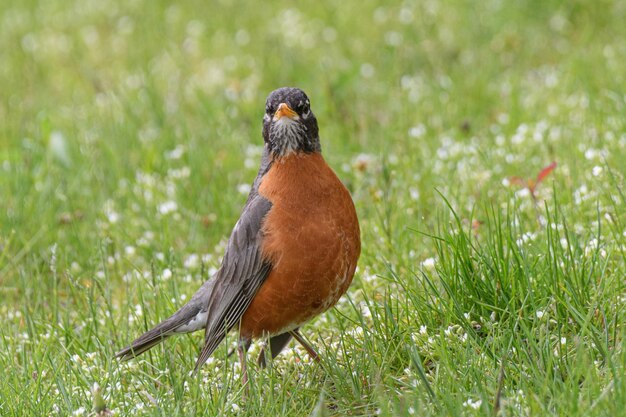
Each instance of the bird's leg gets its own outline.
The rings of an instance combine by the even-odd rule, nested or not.
[[[270,345],[270,341],[271,339],[269,335],[266,335],[266,337],[263,343],[263,346],[257,360],[257,363],[261,368],[265,368],[267,364],[267,360],[266,356],[268,356],[268,354],[272,354],[273,349],[271,349]]]
[[[249,395],[248,377],[246,361],[246,354],[247,350],[250,345],[249,341],[239,340],[237,347],[237,351],[239,356],[242,378],[241,376],[242,383],[243,388],[244,386],[244,398]]]
[[[304,347],[307,352],[315,362],[320,362],[320,359],[318,354],[315,350],[303,337],[299,331],[299,329],[296,329],[288,332]]]
[[[251,345],[251,340],[246,340],[245,342],[243,341],[240,343],[244,343],[244,349],[247,353],[247,351]],[[238,350],[233,348],[228,352],[227,357],[229,358]]]

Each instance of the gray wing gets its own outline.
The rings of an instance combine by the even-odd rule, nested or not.
[[[271,208],[271,202],[256,193],[256,186],[250,195],[239,220],[235,226],[229,240],[221,266],[214,279],[214,287],[210,293],[207,306],[208,316],[207,320],[204,346],[197,360],[195,368],[197,370],[215,350],[224,338],[228,331],[237,324],[251,302],[256,293],[265,280],[271,268],[270,262],[262,257],[261,247],[263,235],[261,230],[263,219]]]
[[[267,145],[262,156],[261,166],[239,220],[232,233],[226,249],[222,265],[216,274],[204,284],[193,296],[189,302],[168,318],[136,339],[115,355],[123,360],[127,360],[146,351],[174,334],[191,332],[205,327],[205,345],[196,364],[196,370],[210,355],[224,338],[227,332],[238,322],[267,276],[271,268],[270,263],[262,258],[261,250],[262,236],[261,230],[263,219],[271,208],[271,203],[257,193],[262,179],[272,165]]]

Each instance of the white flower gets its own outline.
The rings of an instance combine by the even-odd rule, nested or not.
[[[590,256],[592,254],[598,249],[599,243],[598,239],[594,238],[595,239],[590,240],[586,246],[584,251],[586,256]]]
[[[104,204],[104,209],[103,207],[104,214],[107,218],[108,222],[112,224],[117,223],[120,217],[118,213],[116,212],[115,207],[115,203],[111,200],[107,200]]]
[[[470,398],[471,399],[466,400],[463,404],[464,407],[473,408],[471,409],[477,410],[479,409],[482,403],[482,400],[478,399],[479,400],[474,401]]]
[[[168,214],[177,210],[178,206],[176,202],[171,200],[159,204],[158,209],[159,213],[164,214],[162,215]]]
[[[527,188],[523,188],[515,192],[515,196],[519,198],[525,198],[529,196],[530,196],[530,190]]]
[[[403,37],[402,34],[396,31],[388,31],[385,35],[385,41],[387,45],[396,47],[401,45],[403,41]]]
[[[603,169],[601,166],[594,166],[592,170],[592,175],[594,176],[598,176],[602,173]]]
[[[536,317],[540,319],[544,317],[544,312],[540,310],[539,310],[537,311],[536,312]]]
[[[114,224],[118,222],[120,216],[119,215],[116,211],[112,210],[110,210],[106,212],[107,220],[108,218],[109,223]]]
[[[79,263],[75,262],[72,262],[70,267],[70,271],[75,274],[80,272],[82,269]]]
[[[426,259],[421,263],[422,267],[427,268],[425,269],[430,269],[434,268],[436,262],[434,258],[431,257]]]
[[[237,187],[238,192],[245,195],[249,193],[251,189],[251,188],[250,184],[249,184],[243,183],[245,184],[239,184]]]
[[[365,63],[361,65],[360,71],[361,75],[365,78],[371,78],[375,73],[375,69],[372,64],[367,63]]]
[[[200,257],[196,254],[191,254],[185,259],[184,263],[184,267],[187,268],[192,269],[197,268],[200,262]]]
[[[166,268],[162,273],[162,278],[163,280],[167,280],[171,278],[172,276],[172,271],[168,268]]]
[[[73,417],[74,416],[81,416],[85,414],[86,410],[84,407],[81,407],[72,412]]]
[[[422,124],[420,124],[410,128],[408,132],[409,136],[416,138],[419,138],[425,135],[426,131],[426,127]]]
[[[366,273],[362,275],[363,282],[364,281],[369,283],[370,282],[376,281],[375,280],[377,279],[377,275],[376,274]]]
[[[182,145],[178,145],[172,150],[165,153],[165,157],[168,159],[180,159],[184,153],[185,149]]]
[[[178,179],[185,178],[189,177],[191,172],[189,167],[185,166],[181,167],[183,168],[177,169],[168,169],[167,176],[173,179]]]
[[[369,167],[373,165],[376,159],[373,155],[369,154],[361,153],[356,156],[352,161],[352,166],[361,171],[366,171]]]

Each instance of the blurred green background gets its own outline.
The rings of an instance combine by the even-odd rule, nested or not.
[[[626,171],[626,1],[523,1],[287,2],[44,1],[3,0],[0,6],[0,365],[6,370],[0,386],[1,415],[88,415],[94,382],[101,384],[108,406],[119,415],[188,415],[201,412],[261,415],[307,415],[315,405],[333,415],[428,415],[537,414],[588,415],[601,409],[610,415],[625,406],[623,341],[625,252],[624,175]],[[349,299],[308,328],[313,342],[324,339],[330,353],[339,339],[346,352],[358,352],[327,372],[301,369],[291,356],[255,378],[272,383],[275,401],[265,402],[260,389],[242,411],[236,367],[218,354],[223,371],[209,370],[202,381],[188,376],[201,338],[184,338],[161,349],[136,368],[125,369],[110,357],[117,348],[172,311],[218,266],[224,244],[258,169],[265,96],[282,85],[305,89],[318,119],[324,156],[352,192],[361,221],[364,251]],[[496,406],[501,361],[483,376],[482,341],[455,357],[468,368],[432,352],[453,348],[427,338],[416,345],[426,370],[421,386],[407,346],[389,352],[390,340],[409,340],[424,325],[440,336],[467,313],[477,323],[492,313],[501,316],[512,304],[508,332],[490,334],[489,339],[524,352],[545,348],[548,353],[563,340],[584,340],[553,369],[590,381],[588,386],[554,376],[551,359],[544,363],[531,353],[510,362],[514,381],[503,386],[511,407]],[[512,266],[509,284],[525,279],[538,294],[529,302],[524,293],[510,295],[517,302],[489,301],[477,282],[445,286],[463,274],[443,270],[482,261],[483,248],[513,248],[519,242],[519,260],[496,253],[494,262]],[[415,230],[440,236],[466,229],[479,241],[478,248],[448,236],[450,259],[435,241]],[[369,304],[374,318],[398,307],[407,316],[368,333],[374,319],[362,318],[362,306]],[[429,295],[424,275],[451,292],[409,300],[393,296],[408,286]],[[523,184],[554,160],[558,167],[536,188],[536,202]],[[533,323],[534,311],[567,311],[542,333]],[[545,256],[553,253],[552,240],[565,248],[552,263],[574,266],[555,276]],[[530,319],[529,332],[509,341],[519,330],[514,314]],[[370,338],[343,339],[341,331],[357,327]],[[522,363],[537,364],[536,374],[524,372]],[[595,310],[614,326],[595,322]],[[568,291],[582,295],[571,302]],[[460,217],[456,226],[450,208]]]

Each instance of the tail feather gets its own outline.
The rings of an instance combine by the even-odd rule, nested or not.
[[[140,355],[158,344],[170,336],[171,335],[163,335],[160,337],[156,337],[150,340],[148,340],[142,343],[137,341],[133,341],[132,344],[124,348],[116,353],[116,357],[123,361],[127,361]]]
[[[271,354],[272,359],[275,359],[280,353],[288,344],[292,337],[290,333],[286,332],[281,334],[271,337],[269,343],[269,347]],[[266,367],[266,348],[263,348],[260,353],[257,362],[262,367]]]
[[[188,324],[200,315],[201,309],[199,305],[190,305],[190,303],[184,306],[170,317],[162,322],[152,329],[146,332],[136,339],[128,346],[116,353],[116,357],[124,361],[131,359],[145,352],[169,337],[176,333],[182,333],[197,330],[196,326],[189,327]]]

